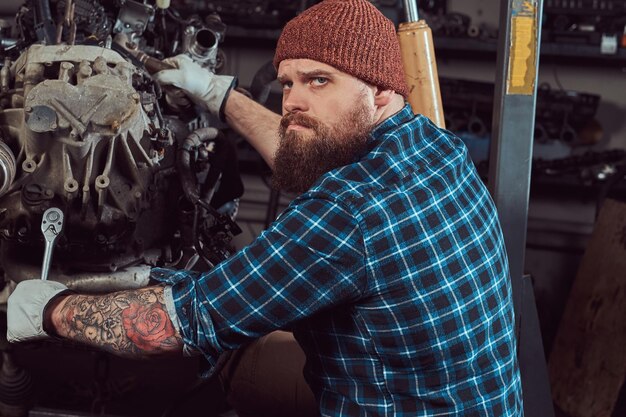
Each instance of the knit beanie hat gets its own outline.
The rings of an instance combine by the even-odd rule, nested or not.
[[[276,68],[284,59],[310,59],[327,64],[377,87],[394,90],[406,98],[409,92],[405,80],[399,43],[397,38],[394,24],[367,0],[325,0],[302,12],[286,24],[278,41],[273,63]]]

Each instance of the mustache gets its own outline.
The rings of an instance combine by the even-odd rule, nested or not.
[[[307,128],[316,129],[321,125],[321,122],[315,118],[299,113],[289,113],[282,117],[280,124],[280,129],[284,132],[290,124],[297,124]]]

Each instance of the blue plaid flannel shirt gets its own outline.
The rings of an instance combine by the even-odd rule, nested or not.
[[[173,320],[178,322],[186,351],[200,351],[211,365],[222,351],[234,349],[276,329],[290,328],[306,354],[305,376],[318,401],[322,416],[522,416],[521,382],[515,352],[514,320],[507,258],[494,204],[475,170],[461,141],[422,116],[413,116],[409,106],[381,123],[371,132],[369,152],[357,162],[328,172],[307,192],[296,198],[274,223],[251,244],[207,273],[154,268],[152,278],[172,284],[165,289]]]

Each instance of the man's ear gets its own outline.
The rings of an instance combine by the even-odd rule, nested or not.
[[[375,92],[374,99],[374,104],[379,108],[384,107],[390,103],[396,92],[393,90],[384,89],[377,87]]]

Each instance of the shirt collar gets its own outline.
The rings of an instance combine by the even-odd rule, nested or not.
[[[366,154],[368,153],[381,143],[383,137],[386,132],[390,131],[414,118],[414,115],[410,106],[407,102],[402,109],[393,115],[389,117],[373,128],[369,135]]]

